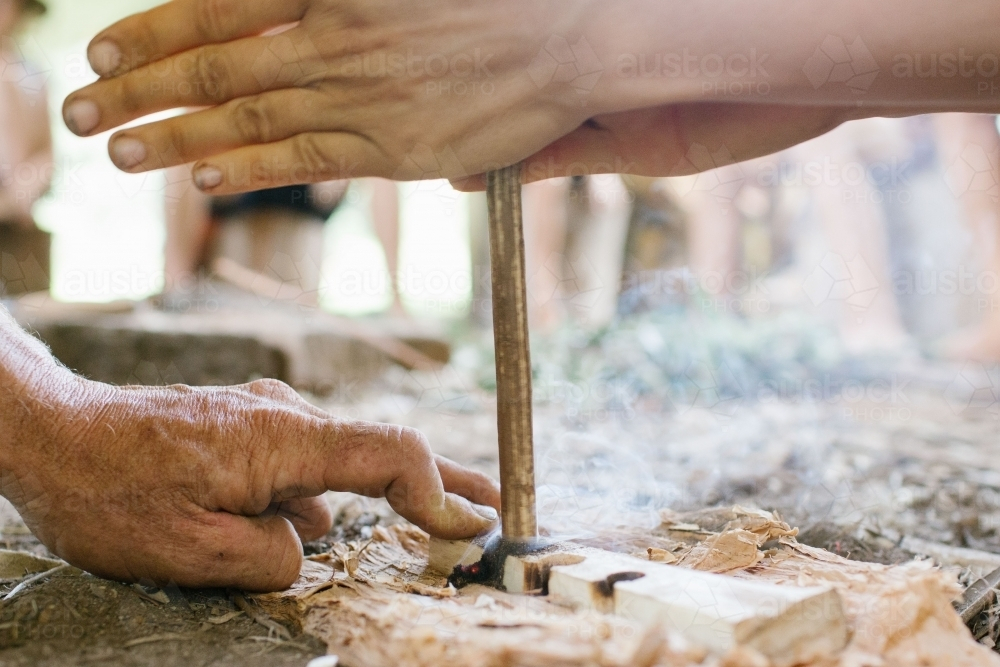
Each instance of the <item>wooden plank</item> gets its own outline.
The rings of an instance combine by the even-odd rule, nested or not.
[[[848,642],[847,624],[838,592],[826,586],[803,587],[756,582],[681,568],[597,549],[562,545],[544,552],[521,557],[508,556],[504,582],[508,592],[525,592],[546,587],[551,601],[579,610],[593,610],[618,616],[647,625],[659,624],[720,655],[737,647],[750,648],[768,657],[775,664],[792,664],[841,650]],[[431,540],[430,565],[437,572],[448,573],[454,565],[474,563],[482,554],[482,544]]]

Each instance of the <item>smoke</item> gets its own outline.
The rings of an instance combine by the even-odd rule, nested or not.
[[[550,443],[541,445],[536,456],[536,471],[539,519],[543,531],[551,537],[563,539],[578,539],[596,535],[603,530],[625,526],[652,529],[660,524],[659,509],[670,504],[674,493],[672,485],[657,481],[649,464],[652,456],[641,443],[616,443],[602,435],[565,432],[553,436]]]

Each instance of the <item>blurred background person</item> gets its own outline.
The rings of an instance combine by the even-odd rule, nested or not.
[[[169,180],[166,198],[165,292],[188,292],[195,287],[199,270],[211,268],[216,260],[223,258],[294,289],[299,294],[316,295],[320,288],[324,250],[324,225],[343,200],[350,183],[343,181],[277,188],[228,197],[208,197],[196,189],[185,172],[174,170],[177,178]],[[387,227],[399,205],[391,203],[382,205],[380,222]]]
[[[0,79],[0,295],[48,290],[49,285],[50,263],[50,235],[37,228],[32,213],[33,205],[49,189],[53,174],[53,153],[49,111],[44,77],[24,56],[14,38],[28,21],[45,13],[47,8],[38,0],[0,0],[0,56],[5,64]]]
[[[975,307],[978,322],[951,335],[944,341],[943,354],[949,358],[982,361],[1000,361],[1000,136],[995,115],[950,113],[936,115],[934,119],[942,163],[949,188],[960,203],[966,226],[973,240],[970,266],[987,273],[988,280],[981,282],[992,284],[993,289],[978,298]]]

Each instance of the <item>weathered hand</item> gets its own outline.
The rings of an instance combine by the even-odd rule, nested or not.
[[[574,33],[583,14],[594,15],[592,0],[567,3],[530,0],[410,0],[175,0],[148,12],[125,19],[97,36],[88,50],[93,68],[105,78],[69,96],[63,112],[68,126],[80,136],[99,133],[154,112],[180,107],[208,107],[198,112],[118,132],[110,141],[111,157],[120,168],[135,172],[194,162],[195,183],[209,192],[221,194],[284,184],[377,175],[402,180],[467,176],[524,158],[580,125],[591,114],[601,111],[596,93],[587,109],[569,83],[552,82],[540,87],[527,68],[553,34]],[[286,24],[293,25],[281,34],[261,34]]]
[[[301,540],[317,539],[331,528],[332,516],[321,495],[328,490],[349,491],[373,497],[385,496],[396,511],[436,536],[450,538],[469,537],[492,526],[493,512],[470,502],[499,507],[499,489],[490,478],[433,455],[423,435],[402,427],[338,420],[311,406],[283,383],[265,380],[233,388],[119,388],[86,381],[60,370],[42,400],[21,400],[17,445],[0,475],[0,492],[12,502],[44,545],[71,563],[99,575],[126,581],[149,580],[195,587],[230,586],[259,591],[283,589],[297,578],[302,560]]]

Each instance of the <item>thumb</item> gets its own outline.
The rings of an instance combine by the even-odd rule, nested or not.
[[[486,190],[486,177],[484,173],[462,178],[451,179],[450,184],[456,190],[462,192],[481,192]]]
[[[222,512],[212,512],[207,523],[208,532],[201,541],[202,550],[207,562],[195,570],[184,580],[177,580],[179,585],[198,588],[237,588],[252,592],[273,592],[287,589],[298,579],[303,559],[302,545],[291,523],[281,516],[261,517],[244,517]]]

